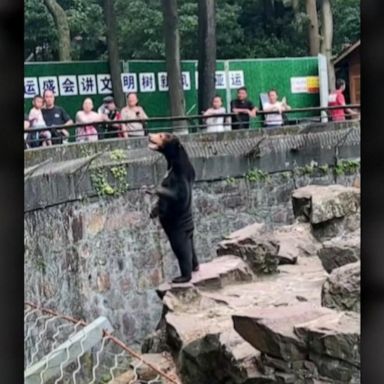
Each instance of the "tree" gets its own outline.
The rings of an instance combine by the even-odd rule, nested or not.
[[[321,52],[326,56],[328,73],[329,90],[334,92],[335,86],[335,73],[334,66],[332,60],[332,53],[333,31],[333,18],[330,0],[322,0],[321,8],[322,34]]]
[[[198,0],[198,43],[199,47],[198,64],[198,83],[199,87],[198,92],[198,100],[199,112],[204,111],[208,108],[215,93],[215,82],[216,60],[216,35],[215,12],[215,0]]]
[[[308,24],[308,32],[309,48],[309,52],[311,56],[317,56],[320,51],[320,40],[319,29],[317,9],[316,4],[316,0],[306,0],[306,10],[308,18],[309,23]]]
[[[113,92],[116,105],[121,109],[125,104],[125,99],[124,94],[122,89],[121,78],[121,72],[120,61],[117,38],[116,25],[116,18],[114,8],[114,4],[113,0],[103,0],[106,25],[107,38],[108,52],[108,58],[109,64],[112,83]]]
[[[44,0],[44,3],[54,19],[57,30],[58,42],[58,51],[59,61],[71,61],[71,44],[70,31],[67,16],[64,10],[58,3],[56,0]]]
[[[162,0],[162,5],[164,25],[164,35],[167,73],[169,92],[169,99],[171,116],[185,116],[185,103],[181,72],[180,57],[180,40],[178,26],[177,0]],[[187,133],[188,131],[188,125],[186,120],[173,122],[174,132]]]

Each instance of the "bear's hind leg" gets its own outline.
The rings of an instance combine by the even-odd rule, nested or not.
[[[199,271],[199,261],[198,261],[195,249],[194,242],[193,233],[193,231],[191,235],[191,239],[192,255],[192,271],[195,272]]]
[[[191,243],[189,234],[184,231],[178,231],[169,234],[169,238],[172,249],[175,255],[178,260],[181,276],[174,279],[173,280],[174,283],[180,283],[187,282],[191,280],[192,270],[192,258],[193,256]]]

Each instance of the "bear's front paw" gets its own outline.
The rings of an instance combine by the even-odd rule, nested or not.
[[[150,218],[152,219],[156,218],[159,214],[159,212],[158,207],[154,207],[151,211],[150,214]]]

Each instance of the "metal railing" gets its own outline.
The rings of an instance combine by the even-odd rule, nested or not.
[[[90,323],[61,314],[51,309],[41,307],[33,303],[26,302],[24,309],[24,328],[25,384],[56,384],[70,382],[76,384],[94,384],[98,383],[119,384],[127,383],[136,384],[181,384],[175,372],[167,371],[148,360],[143,356],[112,335],[113,329],[107,318],[101,317]],[[171,356],[165,355],[163,357],[171,361]]]
[[[171,126],[159,126],[153,125],[149,128],[133,130],[127,131],[129,137],[141,137],[134,134],[145,131],[145,135],[149,132],[156,132],[160,130],[163,132],[174,132],[187,129],[189,133],[198,132],[206,128],[205,120],[211,117],[223,117],[224,121],[223,125],[234,128],[241,126],[245,123],[241,121],[228,121],[237,115],[234,113],[222,113],[224,114],[204,115],[170,116],[149,118],[144,120],[136,119],[98,121],[86,123],[78,123],[37,128],[24,129],[24,133],[32,134],[37,132],[52,131],[69,130],[82,127],[91,126],[96,128],[98,136],[98,140],[104,140],[110,138],[114,138],[123,131],[119,128],[106,130],[102,131],[101,127],[134,123],[148,124],[169,122]],[[320,112],[327,112],[333,110],[360,109],[360,104],[350,104],[343,106],[311,107],[303,108],[296,108],[287,110],[282,113],[284,121],[283,125],[287,125],[298,124],[304,122],[321,122],[326,116]],[[249,125],[253,128],[261,128],[266,127],[264,121],[259,119],[261,117],[274,114],[279,114],[279,112],[258,110],[255,117],[250,116]],[[316,113],[311,116],[295,116],[290,120],[288,116],[294,114],[302,114],[304,113]],[[29,139],[27,143],[42,142],[46,139]],[[187,121],[189,125],[173,125],[174,122],[180,122]],[[75,139],[79,137],[75,134],[70,135],[64,139]],[[81,137],[95,136],[96,133],[83,134],[82,132]]]

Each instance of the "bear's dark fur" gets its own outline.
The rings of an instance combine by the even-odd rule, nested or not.
[[[167,161],[167,172],[159,187],[156,188],[155,193],[158,197],[158,200],[151,212],[151,218],[159,217],[160,222],[170,242],[173,251],[178,259],[181,275],[172,282],[186,282],[191,279],[192,271],[198,270],[198,261],[195,253],[193,237],[194,227],[192,212],[192,187],[195,177],[195,172],[193,167],[184,148],[177,137],[169,133],[149,134],[149,148],[163,154]]]

